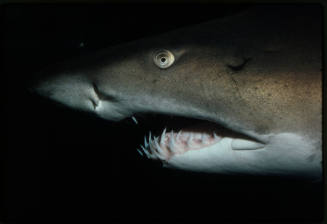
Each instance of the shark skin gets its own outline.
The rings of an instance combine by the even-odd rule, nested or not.
[[[105,49],[95,53],[59,63],[42,71],[44,78],[38,81],[34,88],[37,93],[74,109],[90,112],[106,120],[118,121],[131,116],[137,124],[136,118],[132,116],[137,113],[153,113],[174,115],[206,121],[201,127],[182,127],[178,130],[163,130],[162,135],[145,137],[144,144],[137,151],[142,155],[162,162],[167,167],[199,172],[226,174],[236,174],[292,177],[313,180],[321,180],[322,176],[322,65],[321,10],[319,6],[267,6],[254,7],[238,14],[220,19],[175,30],[156,36],[142,39]],[[228,130],[234,134],[224,132],[220,127]]]

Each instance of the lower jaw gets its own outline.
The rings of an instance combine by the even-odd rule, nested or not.
[[[141,145],[141,149],[148,158],[157,159],[168,161],[171,157],[176,155],[180,155],[192,150],[200,150],[209,146],[217,144],[222,138],[222,136],[218,136],[215,132],[210,133],[184,129],[181,130],[177,133],[172,130],[170,132],[166,132],[166,128],[161,135],[156,137],[152,137],[150,131],[149,138],[145,137],[144,141],[144,145]]]
[[[149,119],[141,120],[146,116],[137,117],[137,125],[143,124],[148,125],[150,130],[148,135],[146,134],[144,138],[144,143],[138,148],[139,154],[144,154],[151,159],[157,159],[167,161],[174,155],[180,155],[192,150],[201,150],[216,144],[224,138],[252,140],[251,138],[242,134],[230,130],[211,122],[181,117],[160,115],[151,115]],[[132,119],[136,122],[136,117]],[[154,118],[154,120],[150,118]]]

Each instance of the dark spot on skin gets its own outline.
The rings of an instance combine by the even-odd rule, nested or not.
[[[288,85],[286,84],[283,86],[286,88],[288,88]]]
[[[151,82],[154,84],[158,81],[155,79]]]
[[[254,87],[255,90],[258,90],[258,87]]]
[[[268,93],[269,98],[272,94],[270,93]]]
[[[227,64],[227,67],[232,70],[232,71],[237,72],[243,69],[247,63],[251,60],[253,59],[251,58],[243,58],[243,62],[239,65],[235,66]]]

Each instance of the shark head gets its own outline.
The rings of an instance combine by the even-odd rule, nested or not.
[[[38,93],[72,108],[89,112],[108,120],[117,121],[142,113],[154,113],[193,118],[196,124],[172,129],[163,129],[160,134],[147,136],[138,151],[147,158],[161,161],[165,167],[201,172],[229,174],[270,175],[318,179],[322,176],[321,126],[322,106],[320,9],[315,7],[291,7],[261,6],[231,17],[183,28],[159,35],[104,49],[94,54],[59,63],[52,67],[43,71],[45,78],[39,81],[35,88]]]

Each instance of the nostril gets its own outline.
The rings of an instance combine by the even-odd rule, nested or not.
[[[98,86],[93,82],[92,84],[95,95],[96,94],[98,101],[103,100],[103,101],[118,102],[117,96],[116,98],[115,96],[108,94],[110,93],[105,93],[99,90]]]
[[[90,98],[89,99],[91,102],[93,106],[94,110],[96,110],[99,104],[100,100],[99,90],[98,89],[95,83],[92,83],[93,91]]]
[[[98,106],[98,104],[94,99],[90,98],[90,100],[94,108],[95,111]]]

